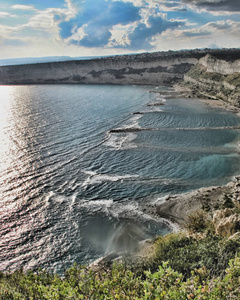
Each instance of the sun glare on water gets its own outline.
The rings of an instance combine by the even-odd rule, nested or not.
[[[8,129],[11,118],[10,113],[11,115],[11,102],[13,98],[14,89],[13,87],[5,86],[0,86],[0,149],[1,161],[0,159],[1,164],[5,162],[5,157],[8,155],[9,147],[10,140],[9,139]]]
[[[18,87],[10,86],[0,86],[0,165],[1,185],[0,190],[1,202],[4,203],[6,198],[8,203],[8,197],[4,197],[3,192],[3,187],[8,180],[8,176],[10,173],[13,175],[17,172],[14,166],[18,163],[16,158],[14,154],[16,151],[16,145],[13,138],[15,124],[17,121],[14,116],[14,103],[17,93]]]

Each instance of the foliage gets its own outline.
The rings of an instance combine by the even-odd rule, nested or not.
[[[174,233],[155,239],[156,252],[154,257],[141,263],[125,261],[124,264],[116,264],[111,267],[102,266],[95,270],[75,264],[65,273],[64,278],[41,269],[37,272],[18,270],[12,273],[0,273],[0,299],[6,300],[15,299],[19,300],[26,299],[52,299],[56,300],[67,299],[124,299],[139,300],[172,299],[177,300],[184,299],[208,299],[212,300],[239,299],[240,289],[240,239],[229,239],[214,235],[211,229],[212,224],[205,211],[198,211],[190,216],[186,226],[188,232]],[[229,205],[229,199],[225,198],[223,203]]]
[[[208,230],[212,230],[212,225],[213,227],[211,220],[210,220],[208,215],[205,211],[201,210],[197,210],[195,211],[189,215],[185,223],[185,226],[184,226],[189,232],[194,233],[199,232],[197,233],[202,233],[207,231]]]
[[[191,276],[184,282],[184,275],[172,269],[167,262],[161,264],[156,272],[145,270],[145,279],[138,277],[133,273],[122,265],[114,265],[111,270],[104,270],[95,272],[86,268],[75,265],[68,270],[64,278],[54,275],[52,275],[45,271],[40,271],[36,274],[28,271],[25,275],[22,270],[14,272],[13,274],[0,274],[0,299],[103,299],[175,299],[223,299],[238,299],[240,288],[240,254],[231,260],[223,278],[219,277],[210,277],[210,272],[204,267],[197,269],[191,271]]]
[[[193,270],[205,267],[210,271],[210,276],[218,276],[222,275],[230,259],[234,258],[240,247],[240,240],[230,240],[217,236],[210,235],[203,238],[188,237],[182,233],[180,234],[171,234],[164,237],[160,237],[157,242],[156,256],[153,261],[150,262],[148,268],[152,271],[156,271],[159,265],[161,265],[163,261],[168,261],[170,267],[184,275],[184,279],[190,278],[192,270]]]

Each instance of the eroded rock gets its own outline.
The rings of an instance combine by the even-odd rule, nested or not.
[[[213,218],[213,222],[216,234],[226,237],[229,237],[236,233],[240,228],[240,216],[238,213],[234,213],[234,209],[225,208],[227,209],[222,210],[218,210],[214,212]]]

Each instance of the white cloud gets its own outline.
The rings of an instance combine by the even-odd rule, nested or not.
[[[210,47],[214,44],[220,47],[231,48],[239,48],[240,32],[239,30],[240,26],[240,22],[236,22],[231,20],[223,21],[210,22],[202,26],[193,28],[183,29],[175,28],[177,29],[168,30],[159,35],[155,42],[155,49],[167,50],[169,49],[174,50],[187,49],[202,48],[206,48]]]
[[[11,26],[3,25],[0,24],[0,35],[5,38],[7,38],[17,31],[17,29],[16,28]]]
[[[10,7],[13,9],[22,10],[35,10],[34,6],[30,5],[14,5]]]
[[[10,13],[6,12],[0,12],[0,18],[10,17],[8,16],[10,16]]]
[[[56,32],[56,25],[54,21],[54,14],[50,11],[42,11],[30,18],[29,22],[26,24],[21,26],[20,28],[30,28],[38,30],[41,30],[49,32]]]

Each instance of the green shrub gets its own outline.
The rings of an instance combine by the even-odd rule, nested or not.
[[[98,300],[105,299],[124,299],[135,300],[146,299],[144,300],[167,299],[177,300],[184,299],[205,299],[216,300],[239,299],[240,285],[240,254],[231,260],[223,278],[219,277],[210,277],[210,270],[204,267],[197,269],[191,271],[191,276],[186,280],[184,280],[184,275],[172,268],[169,263],[163,262],[154,273],[149,270],[144,270],[145,280],[139,277],[123,265],[115,265],[110,269],[102,269],[96,272],[80,266],[75,265],[67,271],[64,279],[41,270],[36,274],[28,271],[25,275],[21,270],[17,271],[12,274],[0,273],[0,299],[59,299],[94,299]]]
[[[185,279],[190,277],[193,270],[205,267],[210,270],[210,275],[220,276],[228,265],[229,259],[233,259],[240,248],[240,241],[234,240],[228,240],[218,236],[212,236],[210,235],[204,238],[198,239],[192,237],[188,237],[182,233],[180,234],[171,234],[164,237],[160,237],[156,243],[156,256],[154,260],[148,264],[151,271],[156,271],[159,265],[161,265],[163,261],[168,261],[171,268],[183,274]]]
[[[201,210],[197,210],[195,211],[189,215],[184,225],[185,228],[191,233],[201,233],[214,230],[213,229],[213,225],[211,220],[209,216],[205,211]]]

